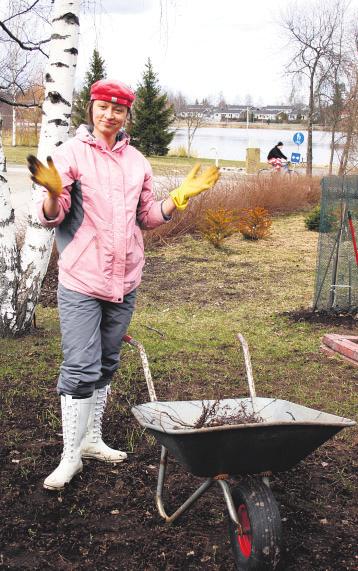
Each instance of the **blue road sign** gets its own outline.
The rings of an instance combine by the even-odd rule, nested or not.
[[[301,153],[296,153],[292,152],[290,162],[293,163],[297,164],[301,162]]]
[[[304,134],[300,132],[296,132],[293,137],[293,140],[295,144],[299,145],[303,143],[304,139]]]

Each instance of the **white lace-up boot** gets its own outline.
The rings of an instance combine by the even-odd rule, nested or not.
[[[81,459],[81,444],[86,432],[89,414],[93,397],[82,399],[75,399],[69,395],[61,396],[62,422],[64,448],[59,466],[46,478],[43,485],[46,489],[55,490],[59,490],[64,488],[65,484],[69,483],[76,474],[82,471],[83,466]]]
[[[102,421],[108,395],[110,391],[110,387],[108,385],[100,389],[95,389],[93,397],[93,402],[88,420],[87,432],[84,440],[82,443],[82,458],[90,458],[99,460],[105,462],[119,463],[127,458],[127,453],[117,450],[111,448],[104,443],[102,439]]]

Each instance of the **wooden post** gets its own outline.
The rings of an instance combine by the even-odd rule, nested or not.
[[[247,148],[246,151],[246,169],[248,174],[254,174],[258,172],[260,164],[260,148]]]

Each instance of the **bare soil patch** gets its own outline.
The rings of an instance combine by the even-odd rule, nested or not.
[[[343,326],[350,330],[358,328],[358,315],[323,311],[314,311],[307,309],[297,310],[299,311],[286,312],[282,314],[294,322],[306,322],[319,325]]]
[[[61,450],[61,438],[36,421],[33,412],[41,407],[41,403],[19,398],[17,410],[3,422],[4,429],[13,433],[14,442],[0,448],[1,475],[0,479],[2,492],[0,502],[2,521],[0,534],[1,554],[0,569],[63,570],[100,570],[153,571],[196,570],[221,571],[234,570],[228,538],[225,504],[216,486],[174,524],[168,527],[159,517],[154,502],[160,452],[158,446],[150,443],[143,434],[136,432],[138,428],[130,413],[118,416],[109,408],[105,426],[105,437],[110,444],[124,446],[124,434],[131,430],[137,435],[135,450],[126,463],[116,466],[86,461],[84,470],[63,493],[51,493],[42,488],[42,480],[57,464]],[[291,471],[275,476],[271,484],[283,519],[284,541],[281,571],[319,570],[335,571],[356,569],[356,539],[354,497],[354,458],[350,447],[337,440],[327,444]],[[189,496],[198,485],[199,479],[191,476],[177,462],[171,461],[167,480],[166,501],[168,511],[172,511]]]
[[[133,452],[126,463],[116,466],[85,460],[84,470],[62,494],[43,490],[42,480],[57,466],[62,449],[60,430],[42,419],[40,414],[59,414],[59,404],[54,389],[44,385],[38,398],[31,397],[26,387],[32,383],[31,365],[38,357],[35,350],[32,355],[24,355],[28,372],[22,374],[17,387],[6,374],[0,380],[1,439],[0,444],[0,514],[0,570],[107,571],[233,571],[234,565],[229,543],[225,505],[218,488],[214,487],[173,525],[168,526],[161,520],[154,503],[160,453],[159,446],[141,430],[131,413],[121,374],[117,375],[104,423],[104,436],[108,444],[126,449],[131,441]],[[339,437],[327,443],[290,471],[272,477],[272,489],[278,503],[283,523],[283,550],[280,571],[351,571],[357,569],[356,528],[357,450],[350,439]],[[175,294],[201,306],[214,303],[236,303],[247,294],[235,261],[227,260],[218,268],[204,258],[191,255],[178,271],[177,262],[156,256],[147,258],[142,294],[154,304],[170,298],[169,292],[175,287]],[[198,487],[200,480],[189,474],[173,459],[169,465],[166,493],[166,508],[171,513]],[[190,386],[174,371],[159,380],[159,385],[168,387],[168,398],[192,399],[194,388],[203,384],[202,377],[193,373]],[[57,261],[54,254],[44,284],[41,300],[43,306],[56,307]],[[303,320],[316,325],[331,323],[327,315],[322,323],[317,315],[303,311],[284,313],[293,323]],[[131,402],[143,403],[149,399],[144,383],[135,381],[131,387]],[[337,315],[332,322],[339,331],[353,328],[357,321]],[[37,330],[37,350],[42,353],[45,349],[49,332]],[[291,367],[288,383],[302,383],[301,372]],[[314,352],[307,354],[307,359],[318,368],[324,357]],[[259,281],[250,260],[245,269]],[[319,394],[312,407],[320,406],[326,397]],[[342,387],[338,374],[334,386],[338,395]],[[201,281],[204,271],[208,277],[204,292]],[[275,378],[274,388],[278,393],[280,380]],[[278,362],[272,362],[273,376]],[[138,364],[138,374],[135,378],[143,378]],[[16,406],[7,405],[12,398]],[[231,302],[231,283],[234,294]]]

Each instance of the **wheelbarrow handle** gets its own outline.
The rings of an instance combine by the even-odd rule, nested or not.
[[[144,374],[146,381],[151,402],[157,401],[154,385],[151,374],[148,360],[143,345],[127,334],[122,337],[122,341],[131,345],[139,351],[142,363]],[[256,398],[256,394],[253,376],[250,355],[248,345],[245,339],[240,332],[237,336],[241,344],[243,350],[250,395],[252,402],[253,410],[255,410],[254,403],[254,399]]]
[[[139,351],[144,373],[145,378],[151,402],[157,401],[154,385],[151,374],[148,360],[143,345],[127,334],[122,337],[122,341],[126,342],[134,347]]]
[[[244,337],[241,333],[238,333],[237,336],[241,344],[243,350],[246,370],[247,377],[249,388],[250,396],[252,401],[253,409],[254,411],[254,400],[256,397],[256,393],[252,370],[250,354],[248,345]]]

